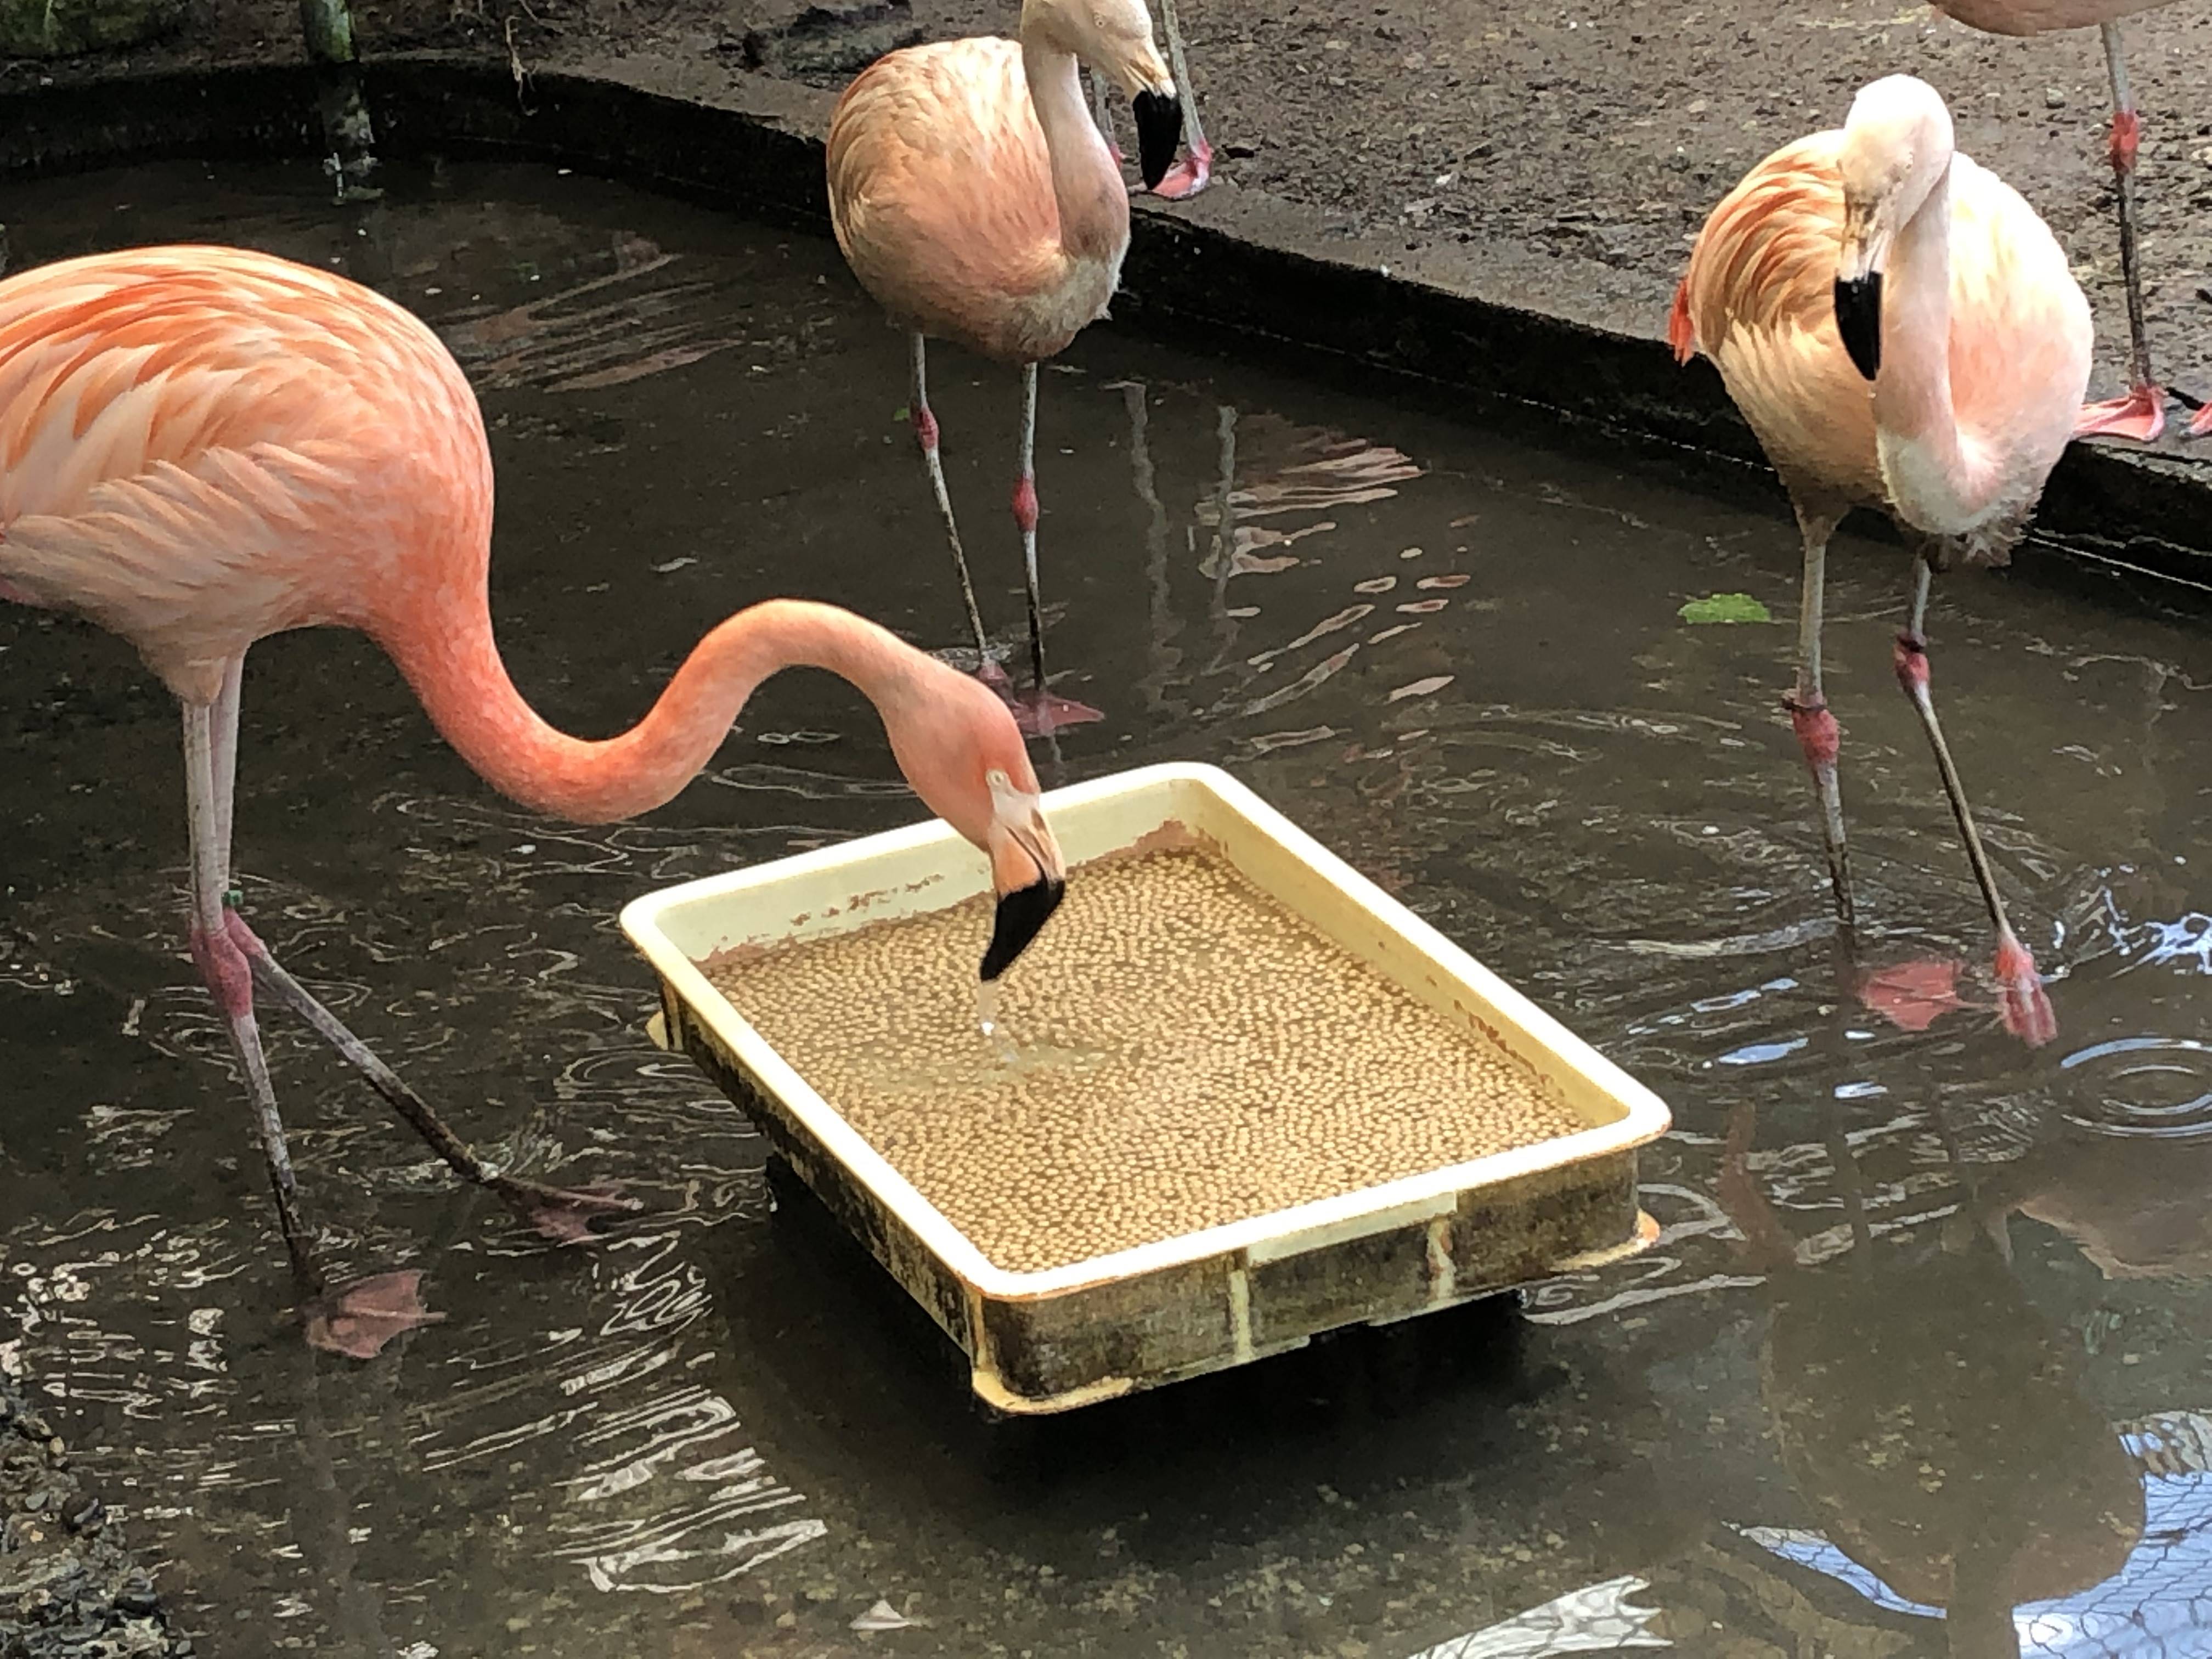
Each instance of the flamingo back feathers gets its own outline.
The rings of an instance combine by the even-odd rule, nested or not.
[[[1102,195],[1097,224],[1062,226],[1054,185],[1053,160],[1030,96],[1021,46],[1008,40],[981,36],[894,51],[870,65],[847,87],[832,115],[827,146],[827,176],[833,228],[855,276],[900,325],[957,342],[995,361],[1024,363],[1054,355],[1105,309],[1129,239],[1127,194],[1095,128],[1089,129]]]
[[[1786,484],[1828,497],[1876,504],[1882,500],[1869,387],[1849,361],[1835,324],[1832,294],[1843,223],[1842,183],[1837,163],[1843,134],[1829,130],[1785,144],[1753,167],[1711,213],[1696,241],[1670,317],[1669,337],[1680,358],[1701,349],[1717,366],[1730,394]]]
[[[480,418],[465,378],[428,327],[398,307],[344,279],[259,253],[221,246],[130,250],[39,267],[0,283],[0,580],[40,603],[78,612],[129,639],[179,696],[206,696],[227,659],[270,631],[331,621],[373,628],[382,606],[425,575],[421,556],[447,543],[431,515],[442,513],[479,582],[489,545],[490,479]]]

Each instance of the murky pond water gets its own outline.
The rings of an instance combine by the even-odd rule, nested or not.
[[[368,1654],[1528,1655],[1670,1642],[1691,1654],[2212,1654],[2212,636],[2132,602],[1965,574],[1942,585],[1932,625],[1937,691],[2021,929],[2056,982],[2058,1042],[2027,1052],[1989,1013],[1984,915],[1888,656],[1905,573],[1893,548],[1854,542],[1833,558],[1829,652],[1875,983],[1864,992],[1835,958],[1812,800],[1776,697],[1788,680],[1796,558],[1785,521],[1286,377],[1175,356],[1097,330],[1046,380],[1039,445],[1046,592],[1062,690],[1108,713],[1038,751],[1048,783],[1170,757],[1222,762],[1669,1099],[1677,1128],[1644,1164],[1656,1250],[1532,1294],[1525,1313],[1468,1309],[1040,1425],[985,1425],[934,1331],[804,1201],[773,1208],[763,1147],[734,1110],[642,1035],[652,985],[611,921],[641,891],[913,817],[866,705],[819,676],[771,682],[702,781],[646,823],[586,831],[535,820],[493,797],[437,739],[392,669],[357,637],[312,633],[266,642],[249,663],[238,842],[248,910],[271,945],[502,1163],[629,1185],[652,1208],[592,1249],[544,1247],[453,1183],[304,1032],[268,1021],[307,1204],[342,1265],[420,1265],[443,1317],[364,1367],[304,1348],[222,1033],[182,948],[183,799],[173,708],[120,642],[40,614],[1,611],[0,1359],[27,1375],[211,1651]],[[959,604],[906,426],[903,354],[830,246],[552,171],[454,167],[348,216],[325,209],[311,172],[127,170],[0,193],[17,262],[129,241],[219,237],[335,265],[401,298],[441,328],[484,398],[500,472],[494,611],[516,679],[554,720],[595,734],[625,726],[711,621],[774,592],[841,600],[933,645],[959,641]],[[1012,375],[941,352],[933,379],[953,486],[993,625],[1019,634]],[[1716,591],[1763,598],[1775,623],[1687,626],[1678,607]],[[915,1622],[869,1632],[878,1599]]]

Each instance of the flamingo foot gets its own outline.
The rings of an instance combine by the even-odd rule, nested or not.
[[[1192,144],[1187,155],[1177,161],[1151,193],[1170,202],[1188,199],[1201,192],[1209,183],[1213,151],[1211,143],[1201,138]]]
[[[1060,696],[1039,686],[1018,694],[1001,688],[1000,693],[1012,713],[1018,727],[1026,738],[1048,737],[1066,727],[1103,720],[1103,712],[1081,702]]]
[[[1965,1006],[1956,991],[1960,963],[1947,958],[1919,958],[1869,969],[1860,976],[1856,993],[1862,1006],[1902,1030],[1913,1032],[1925,1031],[1942,1015]]]
[[[623,1195],[615,1183],[599,1183],[576,1189],[557,1188],[502,1176],[494,1177],[487,1183],[520,1219],[545,1238],[564,1244],[591,1242],[598,1237],[592,1224],[604,1218],[635,1212],[644,1207],[640,1200]]]
[[[2032,1048],[2041,1047],[2057,1034],[2055,1014],[2029,951],[2008,932],[2000,935],[1994,965],[2000,996],[2000,1012],[2006,1030]]]
[[[2212,403],[2208,403],[2198,409],[2187,429],[2187,434],[2191,438],[2212,435]]]
[[[359,1360],[373,1360],[392,1339],[422,1326],[441,1322],[447,1316],[424,1309],[420,1296],[421,1269],[410,1269],[362,1279],[338,1291],[325,1292],[306,1306],[306,1340],[313,1348]]]
[[[2147,443],[2155,441],[2164,431],[2166,390],[2154,385],[2134,387],[2126,397],[2085,405],[2073,434],[2077,439],[2102,435],[2124,437]]]

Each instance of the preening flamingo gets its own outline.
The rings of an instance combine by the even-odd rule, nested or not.
[[[1064,874],[1023,739],[1006,707],[988,690],[855,615],[825,605],[773,599],[737,612],[704,636],[641,722],[605,742],[569,738],[540,720],[507,677],[495,641],[487,600],[494,477],[479,408],[462,372],[429,327],[397,305],[343,278],[257,252],[208,246],[131,250],[52,264],[0,282],[0,599],[76,613],[127,639],[181,703],[191,850],[191,951],[226,1021],[246,1081],[289,1252],[312,1292],[323,1289],[296,1207],[295,1178],[256,1022],[255,986],[306,1018],[459,1173],[555,1237],[581,1237],[594,1212],[634,1206],[605,1191],[563,1193],[487,1166],[374,1053],[276,961],[240,916],[230,883],[233,793],[242,664],[255,641],[294,628],[333,624],[362,630],[392,657],[447,741],[495,788],[534,810],[587,823],[623,819],[668,801],[709,761],[756,685],[785,666],[818,666],[854,683],[879,711],[897,763],[924,803],[988,855],[1000,900],[981,975],[996,978],[1042,927],[1062,896]],[[389,1315],[390,1280],[335,1316]]]
[[[1821,800],[1824,838],[1839,917],[1854,922],[1837,766],[1839,734],[1821,687],[1821,623],[1826,545],[1842,519],[1856,505],[1886,511],[1911,551],[1909,625],[1898,637],[1894,667],[1929,738],[1997,937],[1996,964],[2006,1027],[2033,1044],[2054,1035],[2055,1023],[2030,953],[2014,934],[1932,703],[1923,624],[1931,572],[1957,556],[1970,564],[2005,564],[2069,437],[2087,381],[2094,339],[2088,307],[2048,227],[2010,187],[1954,149],[1951,115],[1932,87],[1899,75],[1863,88],[1842,131],[1821,131],[1784,147],[1756,166],[1707,218],[1676,295],[1668,331],[1679,359],[1709,356],[1790,494],[1802,536],[1804,567],[1796,684],[1787,707]]]
[[[1078,64],[1119,83],[1133,98],[1147,185],[1164,178],[1181,128],[1176,85],[1156,50],[1144,0],[1024,0],[1019,42],[987,36],[928,44],[885,54],[849,84],[833,112],[826,149],[829,197],[836,236],[858,279],[910,338],[912,419],[956,564],[983,673],[993,666],[941,466],[938,424],[926,398],[926,340],[942,337],[1022,370],[1023,412],[1013,514],[1023,540],[1034,689],[1021,708],[1027,725],[1036,731],[1097,717],[1097,711],[1052,698],[1046,685],[1036,558],[1037,506],[1033,459],[1038,362],[1061,351],[1084,326],[1106,313],[1130,238],[1127,193],[1104,139],[1085,109]]]
[[[2076,430],[2077,437],[2107,434],[2153,441],[2163,432],[2166,390],[2158,384],[2149,366],[2132,185],[2142,129],[2128,82],[2119,19],[2168,3],[2171,0],[1930,0],[1935,9],[1970,27],[1992,33],[2021,37],[2096,25],[2101,33],[2114,104],[2108,154],[2115,174],[2122,259],[2130,333],[2130,390],[2125,397],[2085,407]],[[2189,429],[2193,436],[2212,432],[2212,407],[2200,408]]]

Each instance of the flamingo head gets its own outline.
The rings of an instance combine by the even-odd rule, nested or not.
[[[926,805],[989,858],[997,900],[993,933],[981,967],[981,980],[997,980],[1031,943],[1061,902],[1066,885],[1064,860],[1042,811],[1040,787],[1020,732],[1005,702],[981,683],[930,658],[917,678],[917,695],[880,704],[897,764]]]
[[[1116,84],[1132,99],[1139,132],[1140,171],[1147,190],[1157,186],[1170,171],[1182,138],[1182,116],[1177,88],[1155,44],[1152,17],[1143,0],[1024,0],[1022,36],[1072,54]]]
[[[1860,90],[1847,120],[1838,161],[1843,185],[1844,221],[1834,286],[1834,306],[1838,332],[1854,366],[1869,381],[1876,378],[1880,368],[1883,276],[1895,238],[1921,208],[1948,168],[1954,146],[1952,118],[1940,95],[1926,82],[1899,74],[1873,82]]]

